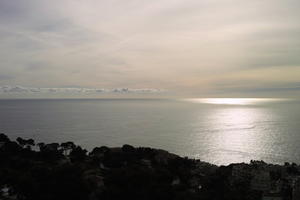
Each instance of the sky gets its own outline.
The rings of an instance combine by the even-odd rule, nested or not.
[[[0,0],[0,98],[13,97],[81,96],[85,97],[118,95],[207,97],[300,97],[300,0],[151,0],[4,0]]]

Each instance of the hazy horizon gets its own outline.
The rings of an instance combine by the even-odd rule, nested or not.
[[[0,5],[0,61],[0,98],[75,98],[133,97],[137,96],[150,97],[300,97],[300,24],[299,1],[293,0],[258,0],[250,1],[228,0],[207,0],[197,1],[157,0],[153,1],[137,0],[124,1],[120,0],[105,1],[101,0],[74,1],[68,0],[55,0],[51,1],[41,0],[1,0]]]

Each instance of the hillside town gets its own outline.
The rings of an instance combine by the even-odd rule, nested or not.
[[[71,142],[44,144],[46,143],[37,143],[32,139],[17,138],[15,142],[11,140],[4,134],[0,134],[0,200],[34,200],[87,199],[91,200],[106,199],[145,199],[178,200],[185,199],[224,200],[300,200],[300,167],[294,163],[284,163],[284,165],[268,164],[262,161],[252,161],[248,163],[231,164],[227,166],[218,166],[195,159],[184,158],[163,150],[141,147],[136,148],[130,145],[124,145],[118,148],[96,147],[90,152]]]

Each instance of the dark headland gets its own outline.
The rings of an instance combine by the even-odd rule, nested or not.
[[[300,200],[300,167],[294,163],[287,163],[280,165],[268,164],[262,161],[252,161],[248,164],[243,163],[224,166],[217,166],[198,160],[181,157],[163,150],[141,147],[136,148],[129,145],[124,145],[120,148],[96,147],[90,153],[71,142],[46,144],[42,143],[35,144],[35,140],[18,138],[15,142],[11,140],[4,134],[0,134],[0,200],[7,200],[13,199],[24,200],[105,200],[113,199],[160,200],[191,200],[195,199],[208,200],[266,200],[270,199],[279,200]]]

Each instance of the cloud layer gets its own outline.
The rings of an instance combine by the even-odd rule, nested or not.
[[[37,93],[48,94],[50,93],[73,94],[79,93],[84,94],[95,94],[116,93],[124,93],[129,94],[127,93],[140,94],[156,93],[160,93],[164,92],[164,90],[158,89],[148,89],[150,88],[140,89],[120,88],[109,89],[89,88],[33,88],[18,86],[3,86],[1,87],[0,88],[0,94],[23,94]]]
[[[184,95],[202,96],[212,94],[217,95],[227,93],[229,97],[232,93],[242,96],[246,90],[254,96],[260,91],[258,95],[267,96],[274,92],[273,88],[283,88],[287,85],[294,85],[299,82],[300,72],[300,12],[298,11],[300,4],[299,0],[254,0],[250,1],[230,0],[155,0],[151,1],[141,0],[87,0],[83,1],[63,0],[0,0],[0,85],[22,85],[47,88],[163,88]],[[278,90],[275,95],[279,96],[292,95],[300,95],[298,90]]]

